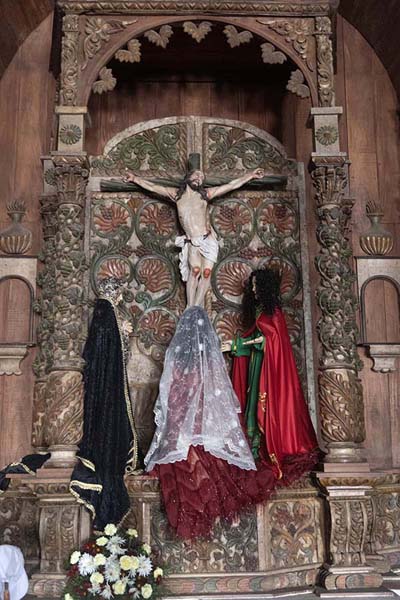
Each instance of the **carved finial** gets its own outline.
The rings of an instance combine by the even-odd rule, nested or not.
[[[13,223],[10,226],[0,232],[0,248],[4,253],[13,255],[24,254],[30,249],[32,242],[32,235],[31,231],[23,226],[21,222],[26,212],[25,201],[17,199],[7,203],[7,213]]]

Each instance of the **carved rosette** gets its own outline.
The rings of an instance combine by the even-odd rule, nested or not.
[[[356,318],[357,302],[353,291],[354,275],[350,264],[351,252],[347,229],[353,202],[345,198],[346,174],[343,157],[320,158],[314,160],[316,167],[312,174],[313,181],[316,191],[316,202],[318,219],[317,236],[320,246],[320,252],[316,259],[316,266],[320,276],[320,283],[317,290],[317,299],[321,314],[317,326],[321,347],[320,360],[319,399],[322,431],[322,435],[328,446],[327,462],[364,462],[360,445],[365,437],[363,401],[361,385],[357,377],[357,371],[361,366],[357,353],[356,344],[358,333]]]

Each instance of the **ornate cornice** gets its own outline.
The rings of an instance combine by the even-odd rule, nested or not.
[[[228,12],[231,16],[255,14],[281,16],[321,16],[331,14],[337,10],[338,0],[293,0],[289,1],[275,0],[173,0],[57,0],[58,6],[67,12],[80,13],[99,13],[160,14],[185,14],[189,13],[210,14],[224,14]]]

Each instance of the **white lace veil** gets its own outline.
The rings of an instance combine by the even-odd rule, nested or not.
[[[240,405],[232,386],[220,348],[219,340],[204,309],[198,306],[192,306],[184,312],[179,322],[174,336],[166,353],[163,373],[160,382],[159,393],[154,410],[155,414],[156,431],[145,460],[146,468],[149,472],[156,464],[171,463],[186,459],[190,445],[201,445],[211,454],[243,469],[250,470],[256,469],[253,457],[239,420]]]

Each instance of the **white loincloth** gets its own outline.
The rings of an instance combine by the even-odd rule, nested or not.
[[[218,242],[212,234],[208,234],[192,238],[187,238],[185,235],[176,237],[175,241],[175,245],[183,249],[179,254],[180,264],[179,266],[182,279],[185,283],[188,280],[190,271],[189,260],[189,244],[198,248],[201,255],[214,264],[217,260],[219,247]]]

